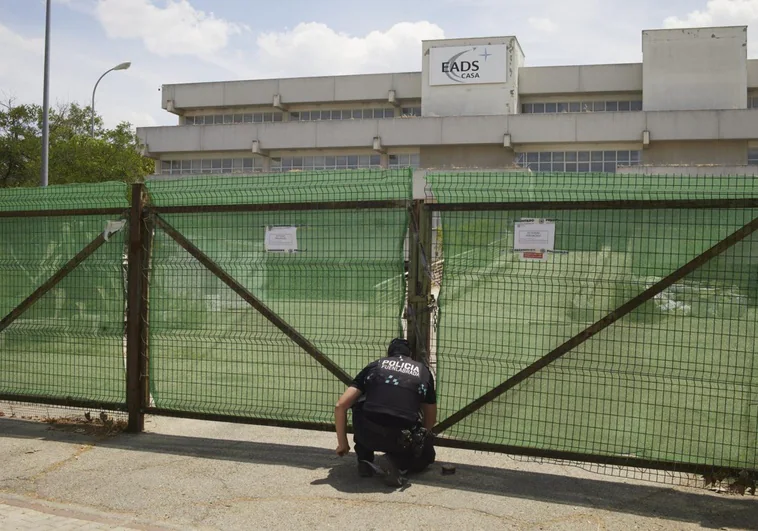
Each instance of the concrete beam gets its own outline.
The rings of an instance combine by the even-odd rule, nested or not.
[[[685,111],[492,116],[302,122],[200,126],[177,126],[138,128],[139,139],[154,152],[248,151],[253,140],[257,140],[269,150],[354,148],[363,149],[374,145],[374,139],[379,138],[383,149],[397,147],[484,145],[505,146],[507,134],[511,144],[630,143],[644,143],[646,131],[650,141],[758,140],[758,110],[731,110],[727,111]]]

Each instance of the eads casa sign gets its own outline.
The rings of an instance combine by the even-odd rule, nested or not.
[[[429,85],[437,85],[503,83],[507,82],[507,45],[478,45],[476,46],[454,47],[436,47],[430,49]]]

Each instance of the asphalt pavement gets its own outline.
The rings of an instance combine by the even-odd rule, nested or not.
[[[758,496],[738,495],[601,474],[573,466],[516,459],[508,456],[442,448],[438,449],[438,462],[403,489],[391,489],[376,478],[358,478],[352,453],[343,459],[334,455],[335,436],[328,433],[158,417],[149,418],[144,434],[104,433],[96,418],[90,426],[78,424],[55,425],[11,418],[7,406],[0,405],[0,457],[0,529],[226,529],[495,529],[576,530],[597,529],[758,529]],[[442,475],[441,464],[455,464],[455,475]]]

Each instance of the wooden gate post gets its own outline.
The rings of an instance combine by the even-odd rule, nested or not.
[[[409,252],[408,298],[409,310],[407,317],[408,329],[407,335],[412,351],[413,359],[429,362],[429,357],[431,338],[431,313],[430,309],[432,292],[431,265],[432,239],[432,211],[425,207],[423,200],[415,200],[413,206],[410,225]]]
[[[131,208],[129,218],[128,276],[126,337],[127,345],[126,377],[127,383],[126,395],[128,415],[128,423],[127,432],[138,433],[144,431],[144,412],[146,405],[145,379],[147,371],[146,356],[146,341],[144,325],[147,313],[145,277],[145,270],[146,247],[149,237],[144,209],[145,191],[143,183],[134,183],[131,189]]]

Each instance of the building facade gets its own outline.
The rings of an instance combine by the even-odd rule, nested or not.
[[[422,72],[163,85],[162,107],[178,116],[177,126],[139,128],[138,133],[147,155],[156,159],[156,174],[168,176],[359,168],[528,168],[534,171],[573,172],[617,172],[641,166],[716,165],[743,168],[758,166],[758,60],[747,59],[747,26],[642,31],[643,63],[552,67],[524,67],[524,53],[515,37],[478,38],[426,41],[422,44]]]

